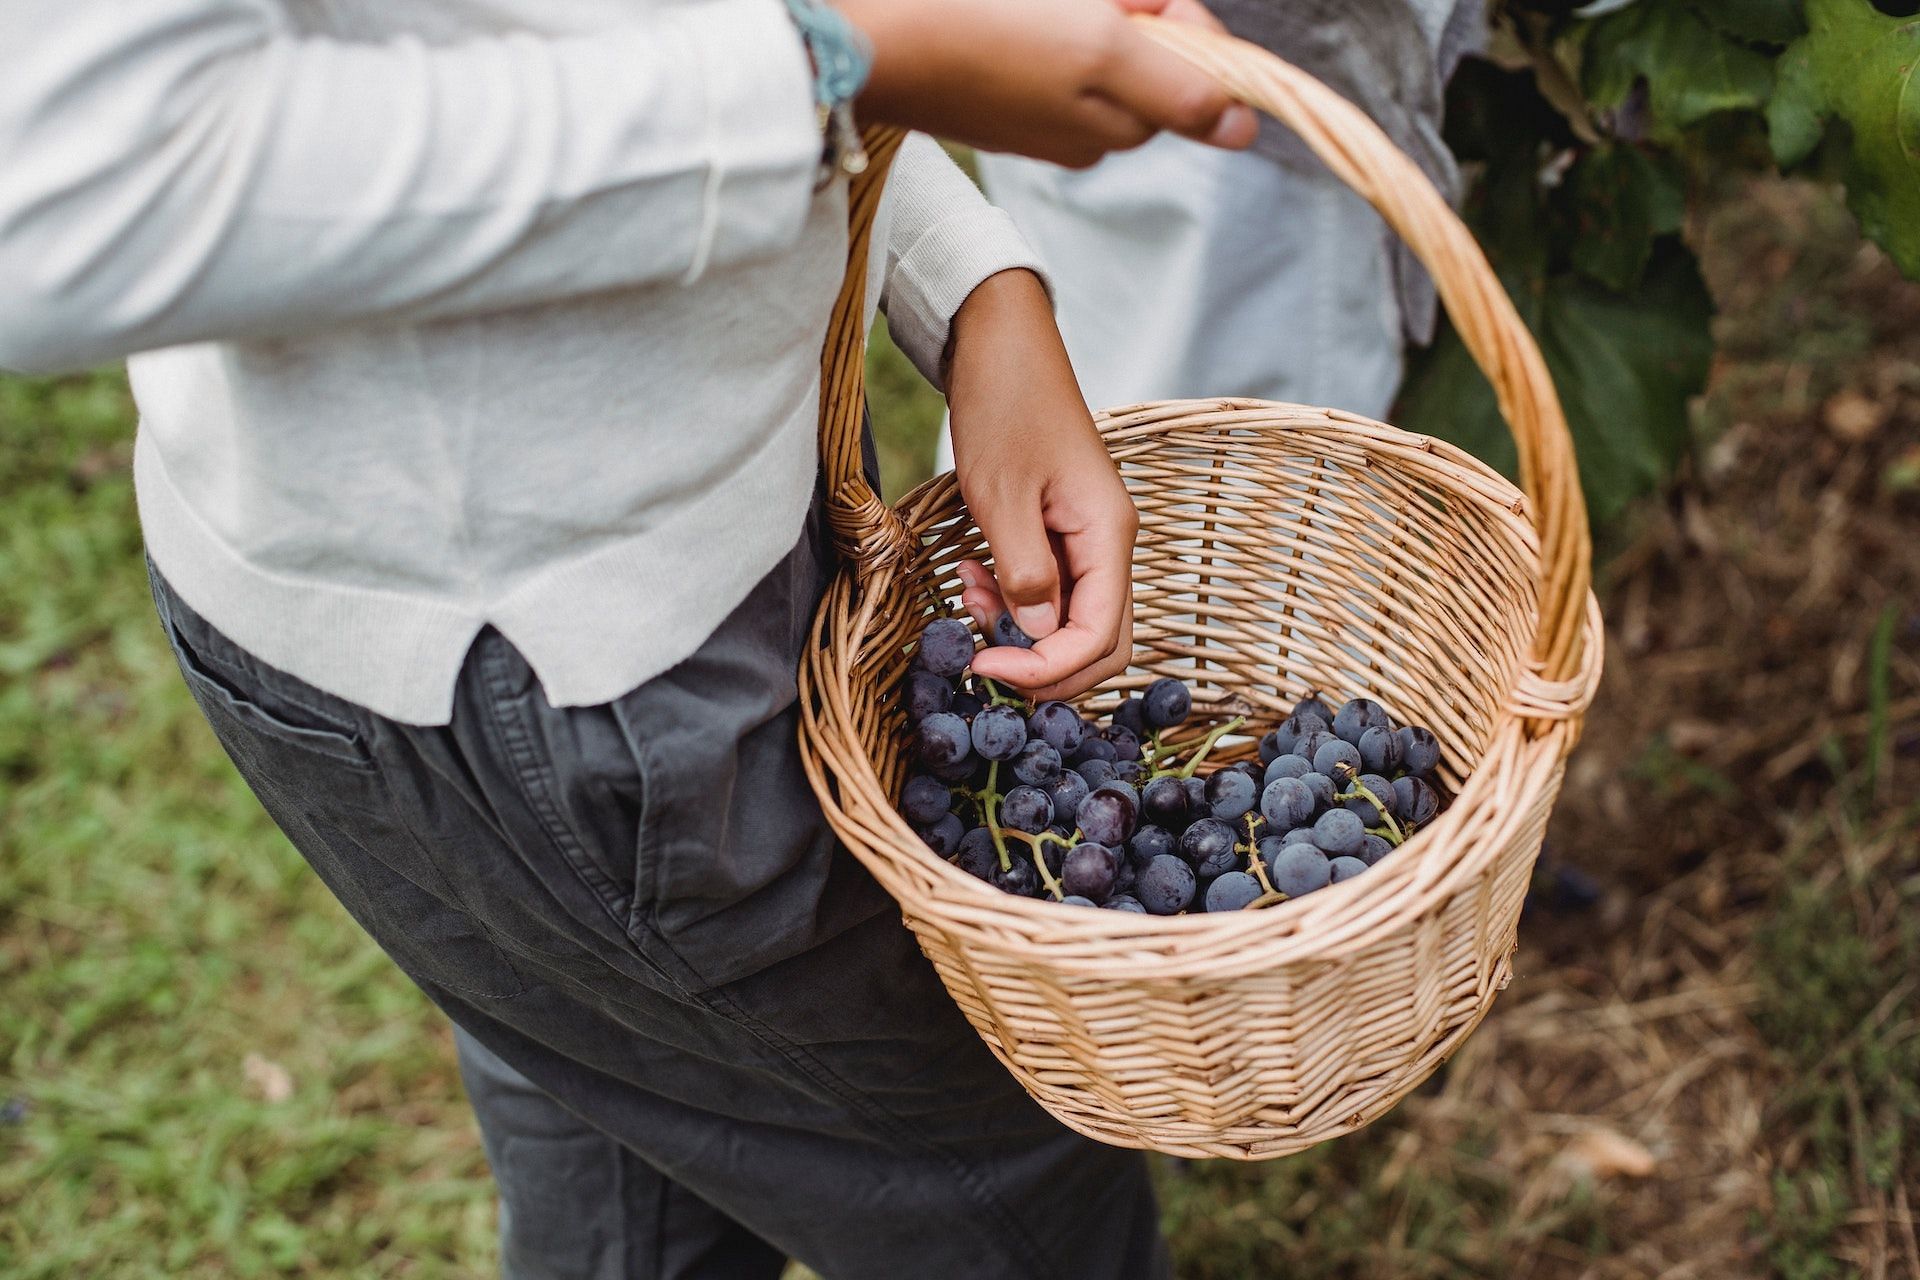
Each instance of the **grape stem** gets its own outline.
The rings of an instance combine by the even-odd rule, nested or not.
[[[997,789],[997,778],[998,760],[990,763],[986,788],[980,795],[987,826],[998,856],[1002,874],[1011,870],[1011,858],[1004,839],[1004,831],[997,821],[996,808],[1000,798]]]
[[[1250,868],[1266,894],[1272,894],[1277,892],[1272,885],[1259,852],[1254,834],[1258,817],[1251,812],[1244,815],[1247,826],[1247,841],[1245,846],[1248,856]]]
[[[1348,791],[1341,794],[1340,798],[1345,799],[1364,798],[1374,805],[1382,820],[1388,838],[1393,845],[1397,846],[1404,843],[1405,837],[1389,811],[1387,804],[1356,778],[1351,784]]]
[[[1027,701],[1003,693],[994,681],[985,677],[979,677],[988,691],[990,705],[1014,707],[1030,715],[1033,708]]]
[[[1048,870],[1044,856],[1042,846],[1049,841],[1071,847],[1065,839],[1051,832],[1033,834],[1008,828],[1003,834],[1026,843],[1035,866],[1044,886],[1054,897],[1057,902],[1065,897],[1060,881]]]
[[[1205,759],[1220,738],[1245,724],[1245,716],[1237,716],[1232,719],[1211,729],[1196,749],[1193,755],[1176,774],[1183,779],[1192,778],[1199,766]]]

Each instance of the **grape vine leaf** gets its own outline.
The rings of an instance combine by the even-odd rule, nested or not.
[[[1688,399],[1703,389],[1712,354],[1711,303],[1692,256],[1674,238],[1659,241],[1634,295],[1622,295],[1577,275],[1562,273],[1514,296],[1541,349],[1567,414],[1592,521],[1603,525],[1631,501],[1665,481],[1689,446]],[[1411,368],[1394,415],[1401,427],[1449,439],[1512,476],[1517,458],[1489,385],[1450,326]]]
[[[1703,17],[1724,33],[1743,40],[1784,46],[1804,33],[1806,26],[1801,0],[1710,0],[1699,9]]]
[[[1670,156],[1622,143],[1597,147],[1580,158],[1568,176],[1571,212],[1576,222],[1571,238],[1570,259],[1574,268],[1618,292],[1630,292],[1637,287],[1657,237],[1679,231],[1685,211],[1684,181],[1676,161]]]
[[[1564,155],[1578,146],[1526,75],[1468,62],[1449,91],[1447,138],[1477,180],[1462,211],[1544,355],[1569,420],[1592,519],[1604,523],[1632,499],[1663,482],[1689,445],[1687,400],[1703,387],[1711,357],[1711,303],[1691,254],[1677,236],[1684,194],[1672,161],[1625,142],[1605,145],[1581,153],[1560,181],[1542,155]],[[1450,326],[1429,347],[1413,356],[1394,418],[1403,427],[1449,439],[1512,475],[1515,453],[1489,385]]]
[[[1596,108],[1607,109],[1621,105],[1638,79],[1647,81],[1652,116],[1659,132],[1669,136],[1719,111],[1762,108],[1772,91],[1773,57],[1712,24],[1687,0],[1641,0],[1627,8],[1593,21],[1587,31],[1582,56],[1583,86]]]
[[[1776,159],[1784,167],[1803,161],[1820,141],[1827,121],[1837,119],[1849,126],[1850,139],[1845,174],[1849,204],[1866,234],[1883,246],[1906,275],[1920,278],[1920,86],[1915,79],[1920,64],[1920,19],[1889,17],[1864,0],[1806,0],[1807,31],[1781,58],[1777,90],[1768,110],[1769,132]]]

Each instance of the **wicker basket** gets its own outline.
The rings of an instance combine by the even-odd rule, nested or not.
[[[1565,423],[1539,353],[1469,234],[1419,171],[1362,113],[1317,82],[1251,44],[1146,19],[1151,33],[1296,131],[1419,252],[1465,342],[1492,380],[1517,442],[1525,494],[1458,448],[1339,411],[1235,399],[1164,402],[1107,411],[1100,424],[1142,517],[1134,568],[1134,667],[1085,704],[1096,709],[1162,675],[1196,685],[1196,717],[1250,710],[1256,721],[1276,722],[1307,689],[1373,697],[1440,736],[1452,806],[1370,874],[1264,910],[1160,918],[1010,897],[932,855],[893,808],[908,767],[905,724],[894,694],[927,613],[958,594],[957,561],[986,551],[949,474],[925,483],[889,510],[861,475],[863,257],[880,182],[864,182],[853,195],[853,262],[826,349],[822,439],[834,527],[849,566],[829,588],[802,673],[803,755],[833,828],[890,893],[967,1018],[1034,1097],[1068,1125],[1103,1141],[1191,1156],[1273,1158],[1353,1130],[1384,1113],[1450,1056],[1507,981],[1522,898],[1580,721],[1597,681],[1602,641],[1589,583],[1587,520]],[[894,139],[875,136],[873,174],[884,170]]]

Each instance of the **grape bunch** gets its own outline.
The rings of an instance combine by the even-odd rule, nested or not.
[[[1435,779],[1441,755],[1436,737],[1424,727],[1397,724],[1381,705],[1362,697],[1335,706],[1312,692],[1257,743],[1257,759],[1240,759],[1201,771],[1223,739],[1245,727],[1241,716],[1192,727],[1193,693],[1177,679],[1161,678],[1115,707],[1104,725],[1055,700],[1033,704],[969,671],[974,650],[973,632],[958,618],[936,618],[923,630],[900,696],[913,732],[917,770],[904,783],[899,810],[933,852],[1006,892],[1079,906],[1162,915],[1266,906],[1362,874],[1435,817],[1445,805]],[[1009,621],[994,629],[997,644],[1025,639]]]

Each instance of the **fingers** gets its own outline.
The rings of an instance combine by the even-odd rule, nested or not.
[[[1131,39],[1120,40],[1108,74],[1101,78],[1100,93],[1153,128],[1163,128],[1216,147],[1240,149],[1251,145],[1257,133],[1257,119],[1249,108],[1234,101],[1225,90],[1184,59],[1134,32]],[[1208,20],[1212,18],[1197,6],[1171,0],[1161,5],[1169,17],[1187,18],[1195,8]]]
[[[999,594],[1019,627],[1037,641],[1053,634],[1060,626],[1061,606],[1060,572],[1036,494],[1012,492],[983,510],[976,504],[975,515],[994,555],[995,578]]]
[[[1122,12],[1151,14],[1211,30],[1225,32],[1226,26],[1197,0],[1112,0]]]

